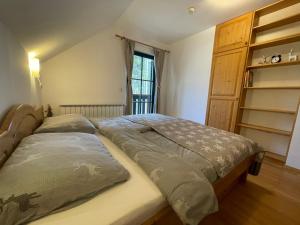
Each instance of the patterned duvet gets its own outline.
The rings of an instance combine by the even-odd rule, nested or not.
[[[218,203],[212,185],[218,178],[226,176],[235,166],[248,157],[259,152],[258,146],[254,142],[239,135],[204,126],[194,122],[167,116],[156,114],[147,114],[149,115],[127,116],[112,119],[95,121],[95,123],[101,133],[109,138],[115,143],[131,158],[139,164],[160,189],[167,199],[174,210],[185,224],[196,225],[206,216],[218,210]]]

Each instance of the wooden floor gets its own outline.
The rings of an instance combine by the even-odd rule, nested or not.
[[[258,177],[249,175],[246,183],[240,184],[224,199],[220,205],[220,212],[210,216],[203,221],[200,225],[300,225],[300,172],[292,169],[288,169],[278,162],[266,159],[263,164],[261,172]]]

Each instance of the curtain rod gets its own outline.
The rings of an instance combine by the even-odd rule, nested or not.
[[[159,49],[167,53],[170,53],[170,51],[155,47],[156,46],[149,45],[142,42],[137,41],[132,39],[130,39],[126,37],[116,34],[115,36],[121,39],[122,40],[126,39],[129,40],[133,41],[142,45],[147,46],[153,48]]]

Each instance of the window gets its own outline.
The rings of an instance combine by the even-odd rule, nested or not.
[[[134,57],[133,67],[132,82],[132,94],[133,92],[132,113],[135,114],[139,114],[154,113],[154,106],[155,84],[154,59],[154,56],[146,54],[139,52],[135,52]]]

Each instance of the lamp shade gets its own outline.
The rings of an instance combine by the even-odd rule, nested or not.
[[[33,58],[29,58],[29,64],[30,72],[33,77],[38,78],[40,77],[40,62],[38,58],[32,57]]]

